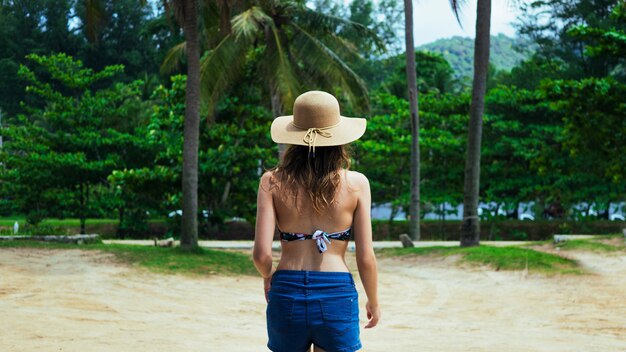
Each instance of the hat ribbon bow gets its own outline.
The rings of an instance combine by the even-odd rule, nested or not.
[[[323,128],[309,128],[303,138],[303,141],[308,144],[309,150],[309,156],[315,157],[315,146],[316,140],[318,135],[326,138],[330,138],[334,135],[330,132],[324,130],[335,126]]]
[[[327,244],[331,243],[330,239],[327,237],[327,233],[321,230],[316,230],[312,236],[312,237],[316,242],[316,244],[320,253],[326,252],[327,248]]]

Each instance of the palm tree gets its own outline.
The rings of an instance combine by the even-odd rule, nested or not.
[[[478,0],[474,54],[474,75],[472,87],[472,98],[470,108],[470,118],[468,132],[468,141],[465,171],[464,192],[464,202],[463,219],[461,227],[460,245],[463,247],[480,245],[480,225],[477,212],[479,196],[480,172],[480,156],[482,132],[482,118],[484,111],[484,102],[489,61],[490,37],[491,0]],[[461,0],[450,0],[451,5],[458,21]]]
[[[420,161],[419,138],[419,122],[418,99],[419,99],[416,81],[415,54],[413,35],[413,11],[412,0],[404,0],[405,26],[406,54],[406,72],[411,115],[411,133],[412,139],[410,168],[411,166],[411,190],[409,236],[414,240],[420,240]]]
[[[184,132],[182,185],[183,197],[183,211],[180,243],[183,248],[194,248],[198,246],[198,221],[197,217],[198,211],[198,169],[200,94],[200,47],[198,21],[198,5],[196,0],[174,0],[175,8],[179,14],[179,23],[182,22],[186,42],[187,60],[187,71]]]
[[[180,246],[184,248],[194,248],[198,246],[198,202],[197,197],[198,169],[199,128],[200,94],[200,38],[198,24],[198,5],[197,0],[163,0],[165,7],[172,10],[178,23],[182,25],[186,43],[187,73],[183,152],[183,167],[182,178],[183,208]],[[86,0],[86,22],[88,37],[103,23],[103,8],[101,0]],[[145,5],[147,0],[137,0]],[[90,38],[96,38],[95,34]]]

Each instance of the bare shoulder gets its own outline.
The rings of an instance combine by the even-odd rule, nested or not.
[[[269,182],[273,179],[274,175],[274,171],[272,170],[267,170],[269,171],[265,171],[261,177],[261,181],[264,182]]]
[[[259,188],[262,189],[267,192],[271,191],[276,182],[275,179],[273,170],[269,170],[264,173],[261,177],[259,184]]]
[[[369,188],[369,181],[365,175],[359,172],[355,171],[349,170],[346,175],[348,183],[352,189],[353,188],[354,188],[358,191]]]

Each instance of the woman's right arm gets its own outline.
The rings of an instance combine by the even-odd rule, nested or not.
[[[272,176],[270,172],[266,172],[261,178],[258,190],[257,201],[257,211],[255,231],[255,238],[253,252],[253,261],[256,268],[264,279],[266,295],[269,288],[269,283],[273,274],[272,263],[272,242],[276,224],[272,195],[270,188],[270,180]]]
[[[358,187],[359,188],[357,206],[354,213],[353,226],[356,249],[356,258],[359,275],[363,284],[368,301],[366,305],[367,315],[369,321],[365,328],[370,328],[376,326],[380,318],[381,313],[379,307],[377,287],[378,289],[377,265],[372,242],[371,213],[371,195],[369,182],[365,176],[359,173],[353,173],[356,175]]]

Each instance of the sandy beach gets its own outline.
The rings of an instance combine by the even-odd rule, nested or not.
[[[266,351],[265,308],[261,279],[254,277],[160,275],[119,263],[112,255],[93,251],[2,248],[0,255],[0,351]],[[566,252],[579,261],[593,274],[581,276],[546,277],[532,273],[496,271],[489,268],[460,268],[454,262],[455,258],[380,258],[380,296],[383,318],[378,328],[361,331],[364,351],[626,351],[626,255],[595,254],[584,252]],[[364,294],[358,282],[361,301],[361,324],[365,325]],[[354,270],[354,258],[349,253],[348,262]]]

